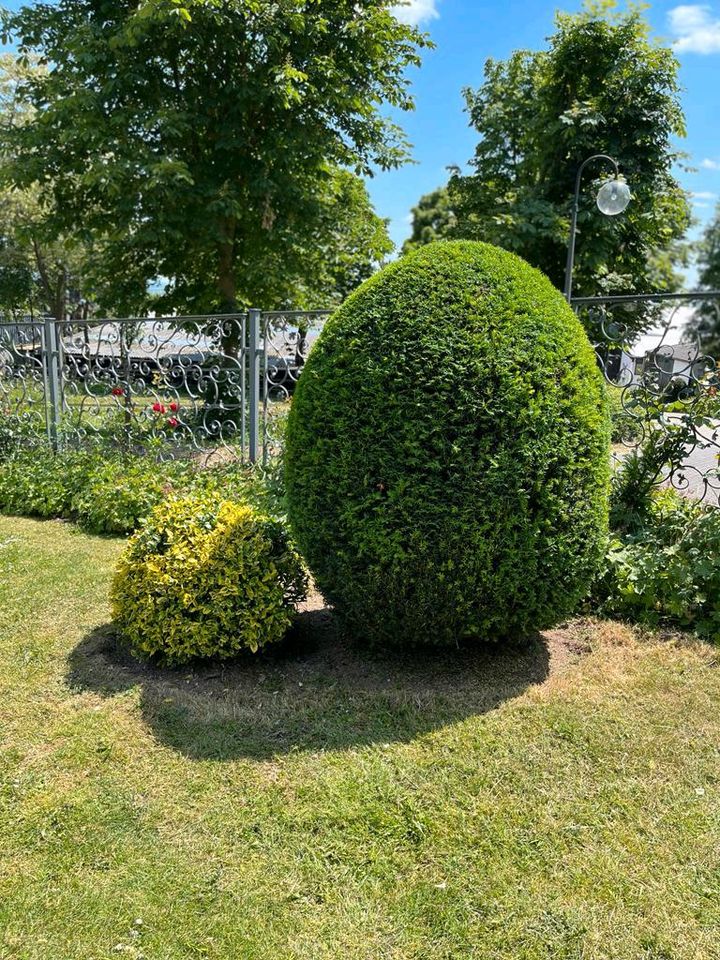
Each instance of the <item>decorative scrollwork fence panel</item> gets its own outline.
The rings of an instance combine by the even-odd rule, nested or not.
[[[49,385],[44,357],[46,353],[46,326],[43,322],[23,321],[0,325],[0,425],[2,429],[0,444],[13,438],[27,445],[50,442],[51,437],[51,423],[48,416]]]
[[[54,448],[102,443],[165,459],[192,458],[207,463],[268,461],[278,447],[287,404],[308,353],[328,312],[264,312],[252,310],[234,315],[133,318],[59,322],[52,319],[0,324],[0,411],[5,426],[13,424],[26,441],[51,443]]]
[[[615,417],[616,433],[613,455],[618,462],[633,452],[643,453],[654,465],[653,484],[658,487],[669,486],[680,492],[717,505],[720,499],[720,367],[706,349],[708,330],[714,330],[720,336],[720,292],[695,292],[684,294],[606,297],[577,299],[572,304],[587,326],[597,332],[595,347],[599,364],[620,405]],[[633,311],[653,309],[653,327],[642,349],[632,348]]]
[[[250,311],[232,315],[113,319],[60,323],[51,319],[0,324],[0,426],[29,444],[49,443],[56,447],[105,443],[164,459],[190,457],[205,463],[270,461],[281,448],[285,415],[303,365],[330,311]],[[577,299],[572,304],[589,329],[597,331],[595,347],[600,364],[617,400],[615,456],[620,459],[654,444],[662,457],[654,482],[717,503],[720,493],[720,369],[703,348],[702,334],[707,330],[720,331],[720,293],[693,293],[684,295]],[[656,325],[661,323],[651,349],[639,354],[632,346],[632,311],[644,309],[654,303]]]
[[[58,417],[63,442],[75,445],[100,440],[142,450],[163,459],[191,456],[207,460],[246,459],[249,433],[249,362],[248,315],[206,317],[138,318],[56,324],[62,381],[61,402]]]
[[[262,361],[263,377],[262,418],[263,430],[262,446],[263,462],[267,463],[281,451],[285,417],[291,396],[308,355],[331,312],[326,310],[312,311],[275,311],[262,313],[262,334],[263,352]]]

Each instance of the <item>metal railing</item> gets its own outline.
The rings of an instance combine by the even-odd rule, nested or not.
[[[267,462],[281,449],[284,418],[306,358],[330,311],[250,311],[229,315],[107,319],[60,323],[50,318],[0,324],[0,430],[16,431],[26,443],[49,443],[54,449],[100,442],[165,459],[190,457],[210,464],[234,460],[244,463]],[[671,454],[657,474],[656,482],[717,502],[720,492],[720,371],[702,344],[703,323],[720,333],[720,292],[695,292],[683,294],[578,298],[572,302],[588,330],[595,331],[595,350],[607,381],[616,390],[616,454],[620,458],[660,437]],[[634,355],[632,331],[640,327],[631,312],[650,309],[663,321],[652,349],[641,356]],[[679,309],[691,304],[698,319],[694,331],[676,329]]]
[[[250,311],[231,315],[131,318],[62,322],[49,318],[0,324],[0,426],[17,431],[27,443],[48,442],[54,449],[102,442],[165,459],[190,457],[208,462],[268,460],[274,441],[275,408],[290,397],[308,352],[328,312],[274,312]]]
[[[654,473],[653,486],[669,486],[681,493],[716,504],[720,503],[720,371],[706,340],[707,330],[715,330],[714,340],[720,339],[720,290],[664,294],[622,295],[573,299],[572,305],[588,329],[595,332],[594,348],[608,385],[616,390],[614,458],[619,462],[634,451],[645,451]],[[633,348],[634,331],[651,321],[654,326],[650,345],[641,352]],[[642,323],[638,323],[632,312],[643,311]],[[691,307],[686,316],[680,316],[680,309]]]

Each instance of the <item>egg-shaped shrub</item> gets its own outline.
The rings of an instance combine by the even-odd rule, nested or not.
[[[295,538],[324,596],[351,634],[377,644],[453,644],[520,639],[571,614],[588,590],[604,552],[608,524],[609,422],[601,373],[584,330],[568,304],[545,276],[512,253],[478,242],[440,242],[426,246],[392,264],[362,285],[328,321],[304,368],[293,401],[287,428],[286,475],[289,515]]]

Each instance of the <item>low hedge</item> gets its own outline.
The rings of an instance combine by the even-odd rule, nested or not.
[[[280,505],[276,491],[266,487],[260,475],[236,464],[204,470],[191,461],[158,461],[96,446],[74,450],[68,449],[55,454],[45,444],[34,447],[15,449],[10,456],[0,462],[0,512],[12,515],[73,520],[90,533],[120,535],[131,534],[151,510],[169,496],[196,493],[222,493],[225,497],[250,501],[268,512],[273,512]]]
[[[152,509],[173,493],[188,491],[194,484],[194,475],[192,467],[186,463],[172,461],[160,464],[144,459],[123,458],[119,460],[96,463],[83,484],[78,486],[72,496],[70,515],[86,530],[99,534],[127,535],[135,530],[142,519],[148,516]]]
[[[196,658],[229,658],[243,651],[255,651],[282,638],[293,620],[297,605],[306,595],[307,579],[299,556],[292,546],[281,522],[262,516],[249,506],[208,497],[170,500],[158,506],[129,542],[118,565],[111,591],[114,618],[123,636],[137,657],[155,659],[166,664],[180,664]]]
[[[8,514],[44,518],[69,518],[74,516],[73,499],[77,491],[84,489],[93,471],[98,466],[98,460],[86,451],[69,451],[55,455],[45,444],[15,451],[0,463],[0,512]]]

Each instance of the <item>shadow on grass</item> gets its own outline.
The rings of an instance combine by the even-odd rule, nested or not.
[[[136,662],[118,641],[110,624],[89,634],[69,656],[68,684],[75,690],[90,690],[107,697],[140,686],[143,715],[159,741],[187,756],[199,759],[229,760],[243,757],[261,759],[297,750],[332,750],[379,742],[406,741],[454,721],[490,711],[548,677],[551,656],[545,639],[540,635],[520,648],[377,654],[355,646],[340,634],[329,610],[303,612],[285,643],[259,657],[241,657],[229,663],[170,670]]]

